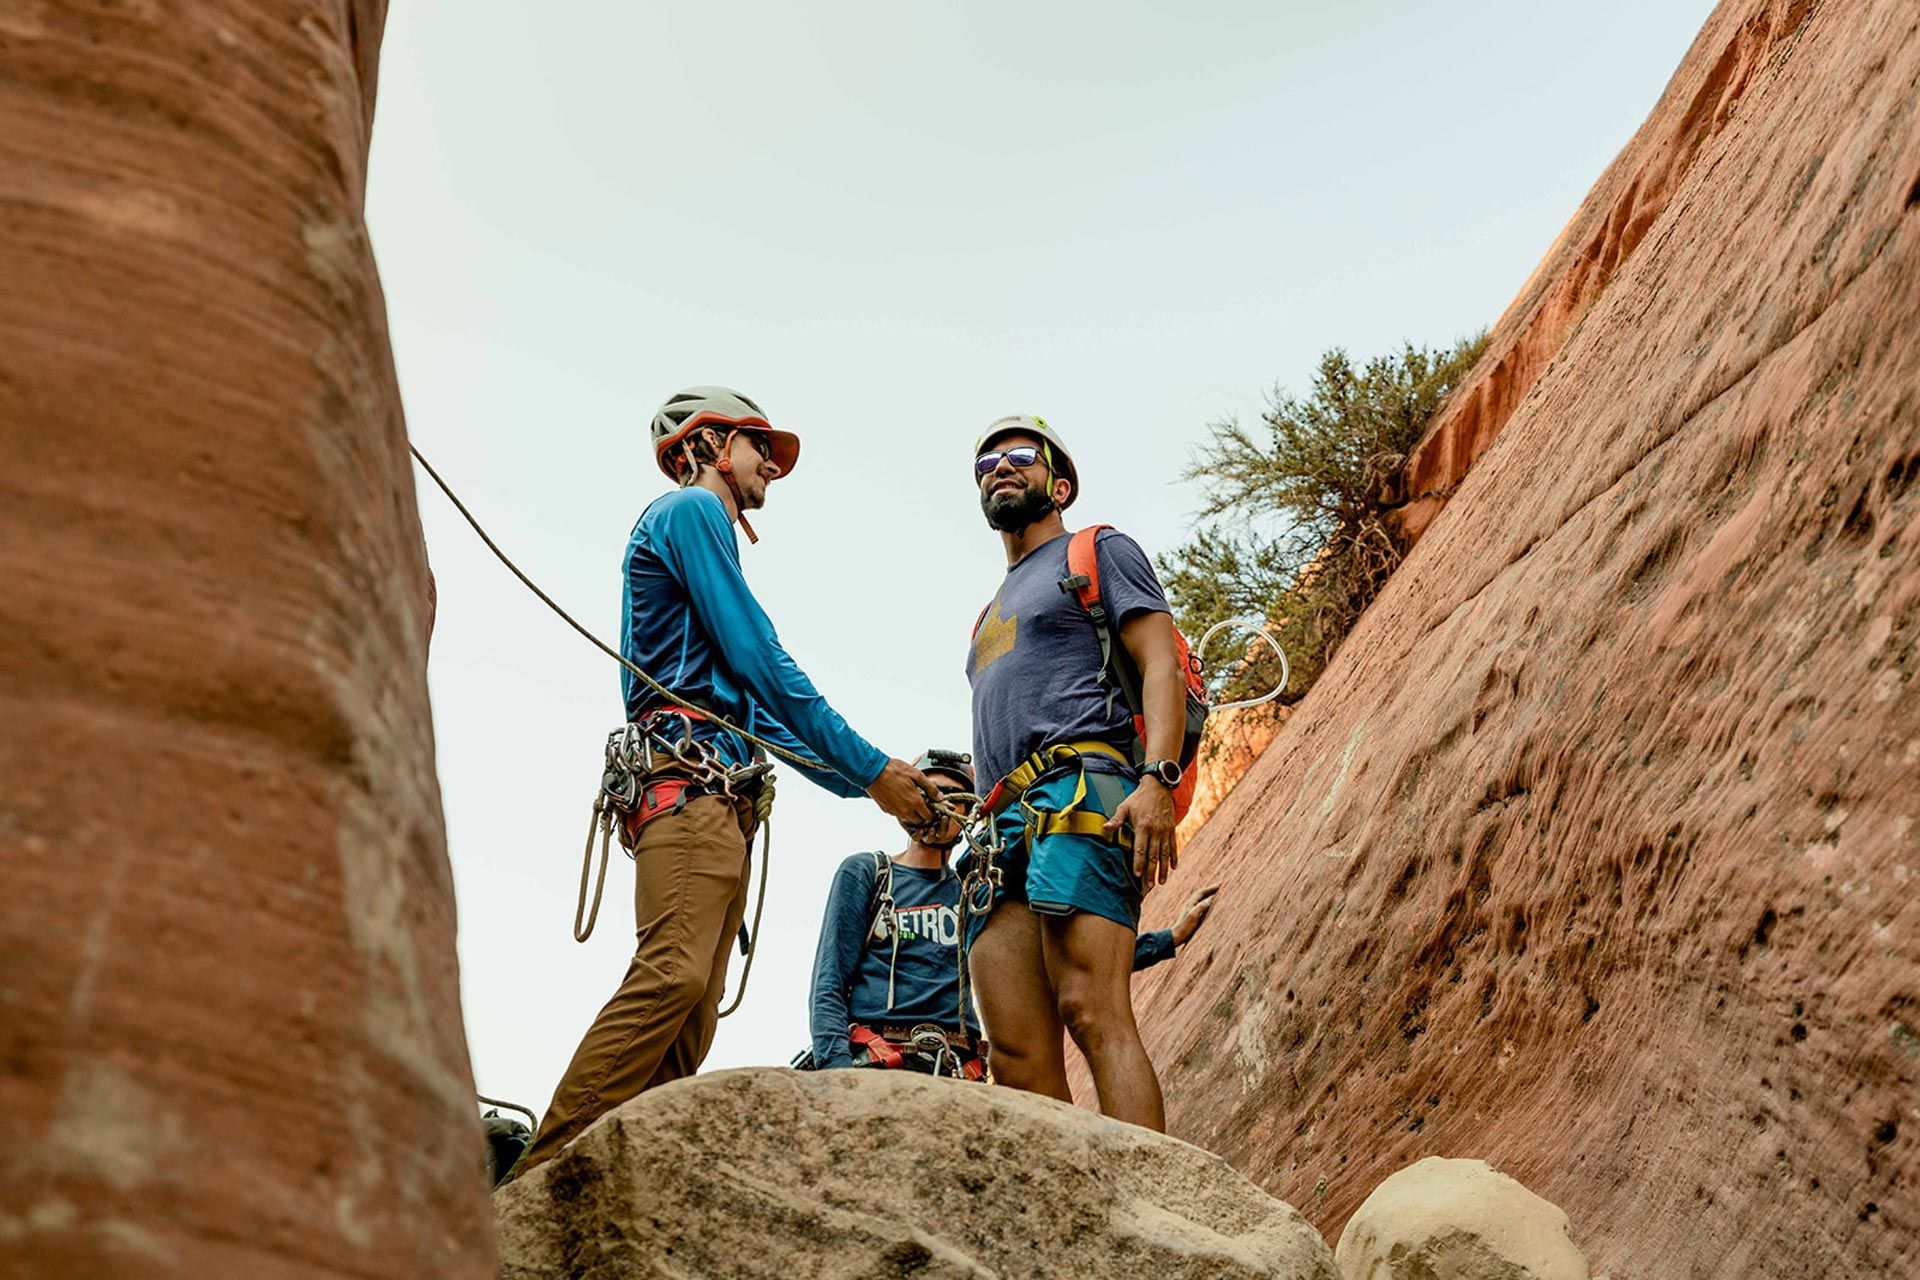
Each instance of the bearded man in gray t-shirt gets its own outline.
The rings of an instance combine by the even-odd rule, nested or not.
[[[977,625],[966,668],[972,688],[974,766],[981,788],[991,788],[1000,880],[986,913],[969,912],[969,971],[991,1047],[990,1064],[995,1081],[1069,1101],[1061,1031],[1071,1036],[1090,1065],[1103,1114],[1163,1131],[1163,1095],[1133,1019],[1129,983],[1142,894],[1169,874],[1176,856],[1174,800],[1184,728],[1185,688],[1170,609],[1146,556],[1129,537],[1105,528],[1093,535],[1099,588],[1116,648],[1139,676],[1144,733],[1109,678],[1098,631],[1088,610],[1066,589],[1070,539],[1061,513],[1078,495],[1078,474],[1058,435],[1039,418],[1018,415],[992,423],[976,448],[975,475],[984,514],[1005,545],[1008,573]]]

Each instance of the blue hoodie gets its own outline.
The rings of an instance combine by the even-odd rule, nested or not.
[[[852,730],[789,656],[742,575],[735,529],[720,497],[702,487],[686,487],[659,497],[645,509],[634,527],[626,553],[621,650],[626,657],[676,693],[785,748],[823,761],[826,770],[801,770],[818,785],[843,797],[861,796],[885,767],[889,757]],[[734,734],[701,723],[694,732],[731,765],[750,761],[750,745]],[[623,669],[623,689],[629,721],[667,701]]]

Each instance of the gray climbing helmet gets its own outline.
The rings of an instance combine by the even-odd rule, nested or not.
[[[771,445],[772,457],[783,477],[792,473],[801,447],[795,434],[773,428],[758,404],[737,391],[721,386],[694,386],[681,391],[669,398],[654,415],[651,426],[651,437],[657,464],[668,479],[680,479],[680,459],[673,451],[695,429],[711,426],[725,434],[744,428],[764,433]]]
[[[1043,442],[1052,473],[1069,480],[1070,493],[1058,509],[1063,511],[1077,499],[1080,485],[1075,464],[1059,434],[1042,418],[1035,415],[1010,415],[998,419],[989,425],[979,438],[975,447],[976,458],[1000,437],[1016,433],[1028,435]]]

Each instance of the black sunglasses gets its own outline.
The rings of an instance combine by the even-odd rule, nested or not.
[[[770,439],[764,434],[758,431],[740,430],[735,433],[747,441],[754,450],[760,454],[763,459],[772,460],[772,445]]]
[[[974,464],[977,477],[984,477],[996,469],[1003,458],[1016,468],[1031,467],[1041,460],[1044,451],[1036,446],[1016,446],[1008,449],[991,451],[980,454]]]

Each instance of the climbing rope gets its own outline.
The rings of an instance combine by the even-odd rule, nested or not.
[[[1224,703],[1212,703],[1210,712],[1221,712],[1264,704],[1280,696],[1286,689],[1290,681],[1290,665],[1285,651],[1264,620],[1250,617],[1224,619],[1210,626],[1192,650],[1194,657],[1204,665],[1205,653],[1208,645],[1216,634],[1229,628],[1245,631],[1271,648],[1280,661],[1280,677],[1272,689],[1261,696]]]
[[[753,923],[749,932],[744,964],[739,985],[732,1001],[719,1011],[718,1018],[730,1016],[739,1006],[743,998],[751,972],[760,936],[761,919],[766,897],[770,851],[770,819],[762,823],[762,847],[760,883],[756,900]]]

